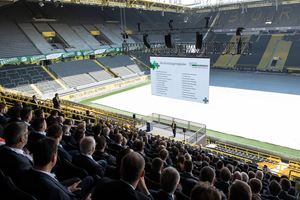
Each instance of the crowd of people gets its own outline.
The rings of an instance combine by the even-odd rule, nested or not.
[[[11,177],[16,186],[38,199],[117,199],[145,199],[164,200],[181,199],[230,200],[271,199],[296,200],[299,196],[287,176],[283,175],[279,182],[272,180],[272,173],[249,167],[248,163],[241,163],[237,160],[227,161],[225,166],[225,157],[217,156],[202,148],[193,148],[178,141],[170,140],[158,136],[154,137],[141,130],[133,132],[112,122],[102,120],[94,126],[89,118],[83,119],[75,128],[75,121],[60,114],[57,110],[52,110],[50,117],[45,117],[45,110],[35,106],[34,117],[30,107],[23,107],[16,101],[15,106],[7,112],[5,104],[0,104],[0,123],[4,128],[3,135],[4,141],[0,147],[0,168],[5,175]],[[85,170],[89,176],[78,178],[76,173],[71,177],[65,177],[62,165],[66,162],[70,163]]]

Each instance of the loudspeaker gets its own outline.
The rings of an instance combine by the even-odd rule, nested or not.
[[[169,48],[173,48],[173,46],[171,40],[171,34],[167,34],[169,35],[165,35],[165,45]]]
[[[134,115],[133,113],[133,119],[137,118],[136,117],[135,113]]]
[[[201,49],[202,48],[202,44],[203,36],[202,34],[196,34],[196,49]]]
[[[153,122],[151,121],[147,121],[147,130],[145,131],[149,132],[153,130]]]
[[[150,44],[148,42],[148,35],[144,35],[143,38],[144,45],[148,48],[150,48]]]

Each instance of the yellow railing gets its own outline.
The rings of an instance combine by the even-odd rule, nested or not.
[[[274,156],[264,153],[248,149],[242,147],[234,146],[236,145],[231,145],[221,142],[215,141],[216,146],[222,147],[226,149],[235,150],[233,151],[238,152],[245,153],[247,155],[251,155],[256,156],[262,158],[264,158],[272,162],[280,163],[281,162],[281,158],[276,156]]]
[[[298,162],[290,160],[288,164],[289,164],[289,168],[300,170],[300,162]]]

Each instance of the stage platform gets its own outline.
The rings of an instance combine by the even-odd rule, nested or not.
[[[151,95],[151,85],[148,85],[94,101],[93,102],[118,109],[146,116],[156,113],[190,121],[205,124],[207,129],[213,130],[229,134],[287,147],[300,150],[300,144],[299,118],[300,108],[299,104],[300,100],[300,77],[280,74],[263,74],[223,71],[215,70],[210,73],[209,104],[204,104],[185,101],[161,97]],[[172,132],[166,134],[172,136]]]

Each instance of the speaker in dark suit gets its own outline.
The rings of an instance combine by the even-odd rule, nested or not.
[[[53,105],[54,108],[59,109],[60,109],[60,104],[59,95],[60,94],[56,93],[54,98],[52,99]]]

